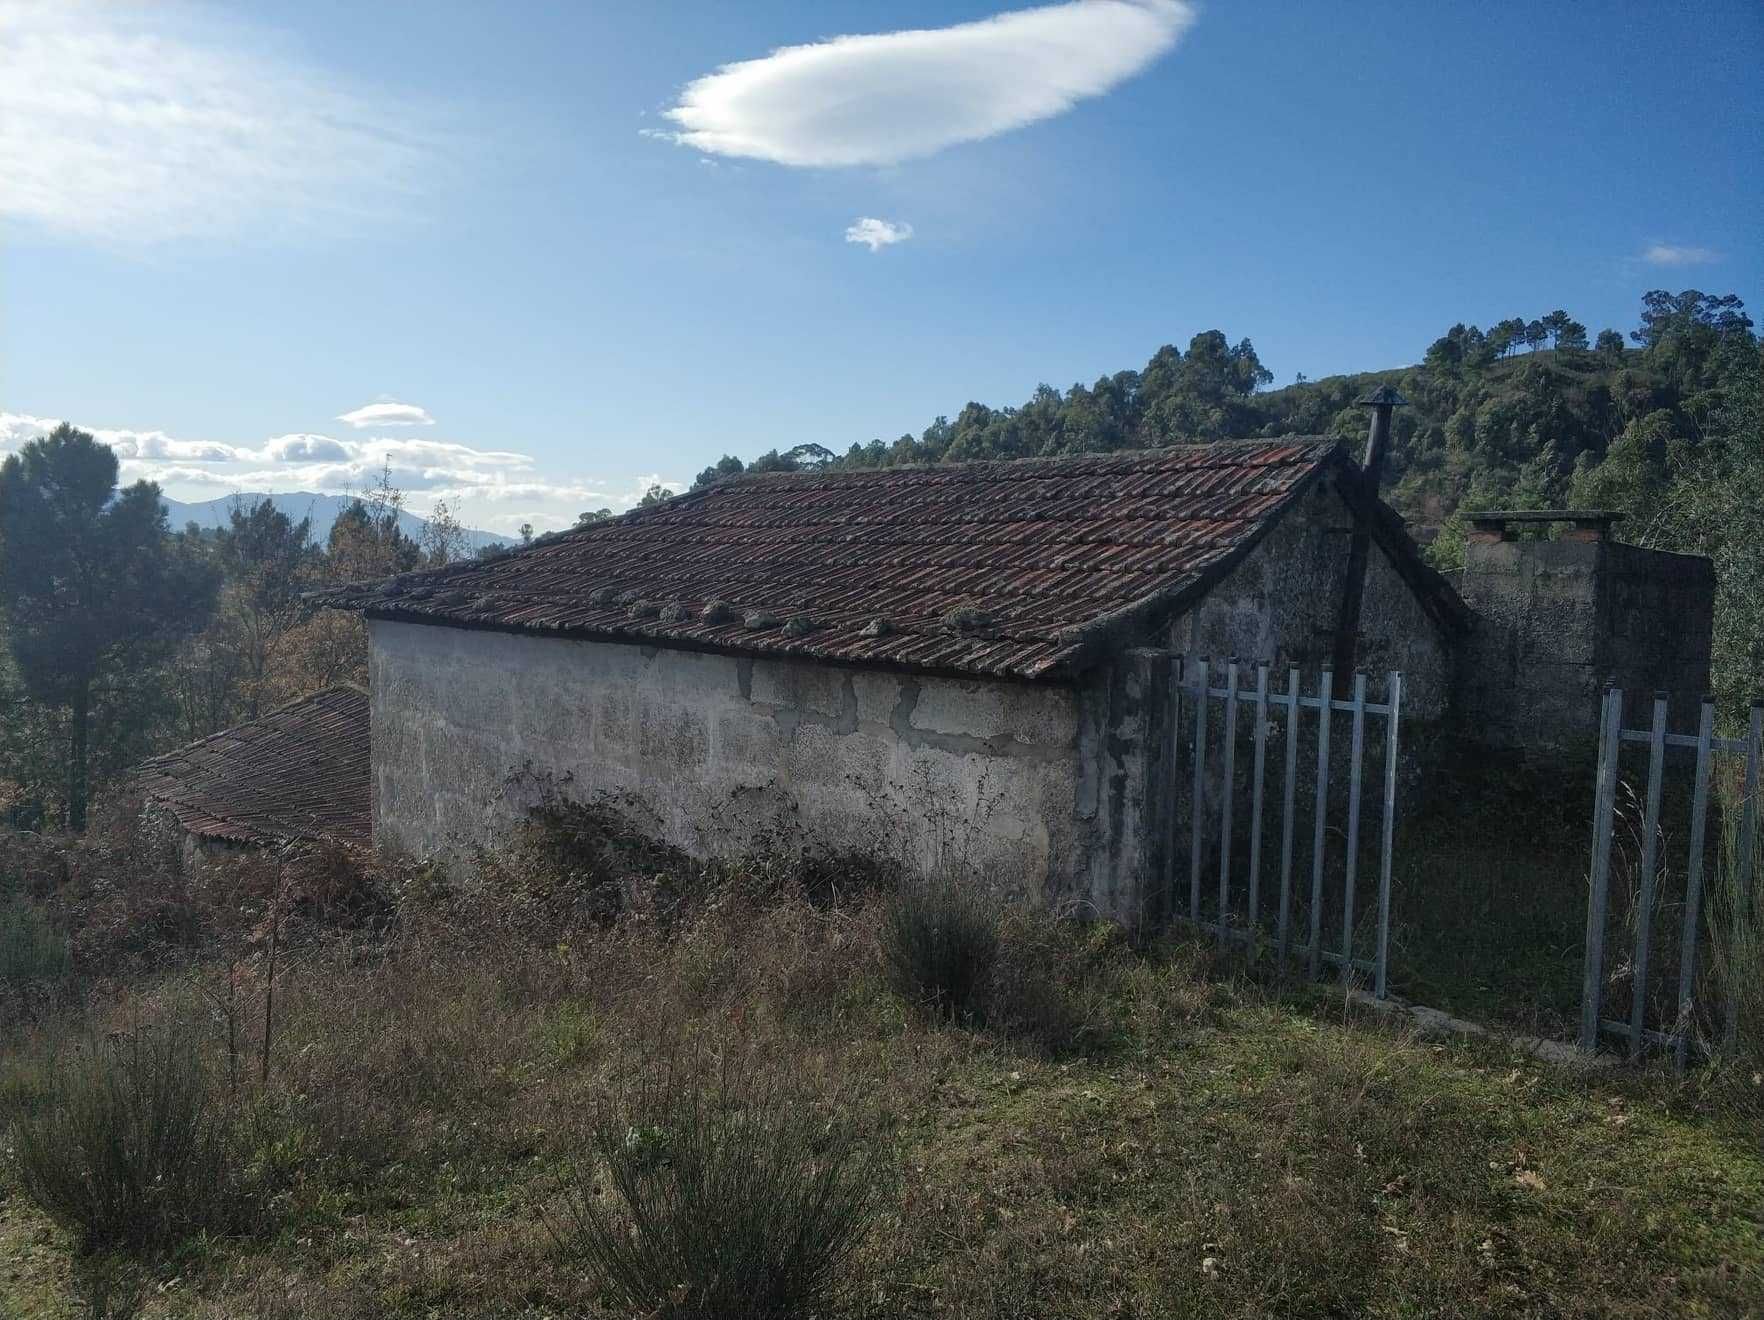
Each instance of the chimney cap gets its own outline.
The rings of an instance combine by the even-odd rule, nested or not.
[[[1392,386],[1387,384],[1362,396],[1354,401],[1354,406],[1378,407],[1383,406],[1406,406],[1410,403]]]

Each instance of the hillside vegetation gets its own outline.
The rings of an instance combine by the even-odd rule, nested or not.
[[[1634,543],[1713,556],[1720,585],[1715,663],[1717,690],[1730,714],[1764,689],[1764,424],[1759,405],[1760,343],[1737,296],[1649,292],[1628,341],[1616,330],[1603,330],[1589,346],[1586,329],[1561,310],[1531,321],[1514,317],[1487,329],[1458,323],[1435,341],[1416,366],[1330,377],[1275,389],[1248,338],[1233,344],[1217,329],[1194,336],[1186,352],[1166,344],[1144,365],[1061,391],[1045,384],[1020,406],[998,408],[971,401],[953,418],[939,417],[918,434],[851,445],[842,455],[815,444],[744,461],[728,455],[698,476],[700,486],[743,472],[866,467],[1118,451],[1179,443],[1295,433],[1337,435],[1359,447],[1367,421],[1352,401],[1381,384],[1395,385],[1411,405],[1397,411],[1384,493],[1445,569],[1462,562],[1461,512],[1482,508],[1608,508],[1627,515],[1619,534]]]

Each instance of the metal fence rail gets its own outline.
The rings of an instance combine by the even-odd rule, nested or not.
[[[1654,693],[1648,728],[1624,728],[1624,690],[1607,686],[1601,706],[1599,759],[1596,776],[1580,1046],[1595,1051],[1603,1034],[1624,1038],[1631,1060],[1652,1044],[1671,1050],[1677,1067],[1685,1066],[1694,1029],[1699,948],[1702,944],[1709,820],[1715,803],[1710,789],[1723,757],[1740,770],[1740,813],[1730,862],[1734,890],[1729,896],[1733,948],[1739,947],[1749,915],[1757,844],[1760,763],[1764,745],[1764,702],[1753,702],[1746,736],[1737,738],[1715,736],[1713,697],[1702,700],[1695,734],[1668,731],[1668,694]],[[1648,747],[1640,857],[1633,911],[1630,1012],[1625,1022],[1601,1016],[1605,983],[1607,930],[1611,914],[1611,870],[1623,745],[1636,743]],[[1693,751],[1682,923],[1678,933],[1677,1010],[1669,1031],[1647,1026],[1650,966],[1658,941],[1653,927],[1663,869],[1662,799],[1668,775],[1668,752]],[[1738,996],[1729,986],[1725,1030],[1730,1041],[1737,1030]]]
[[[1186,820],[1189,833],[1186,922],[1219,940],[1246,945],[1253,959],[1269,941],[1280,960],[1299,959],[1315,978],[1325,964],[1338,969],[1345,983],[1359,970],[1372,976],[1377,997],[1387,996],[1392,872],[1402,674],[1388,673],[1383,702],[1367,700],[1367,674],[1355,673],[1350,699],[1334,698],[1334,673],[1322,670],[1313,695],[1303,695],[1299,668],[1287,669],[1285,691],[1271,691],[1269,664],[1242,665],[1234,658],[1217,667],[1204,658],[1178,661],[1174,683],[1178,738],[1187,729],[1192,775]],[[1356,958],[1354,940],[1361,845],[1363,784],[1369,720],[1382,720],[1383,772],[1375,953],[1371,958]],[[1332,767],[1338,750],[1332,735],[1332,714],[1347,715],[1345,836],[1340,889],[1341,941],[1337,948],[1327,948],[1323,927],[1328,875]],[[1298,825],[1300,742],[1307,711],[1316,740],[1307,933],[1304,944],[1291,943],[1296,892],[1295,839]],[[1280,801],[1278,894],[1272,914],[1264,911],[1263,891],[1269,736],[1277,730],[1271,716],[1284,719],[1284,751]],[[1240,874],[1236,867],[1239,746],[1245,712],[1253,717],[1249,748],[1247,862]],[[1202,919],[1208,838],[1217,839],[1217,904],[1214,919]],[[1172,889],[1181,892],[1176,849],[1171,848]],[[1212,738],[1213,715],[1218,715],[1218,738]]]

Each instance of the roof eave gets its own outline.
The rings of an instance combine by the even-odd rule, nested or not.
[[[1060,654],[1028,665],[967,666],[916,662],[909,659],[826,654],[805,643],[742,645],[736,642],[672,636],[666,634],[564,625],[540,626],[431,614],[379,605],[342,606],[360,611],[364,619],[481,632],[492,632],[543,639],[571,640],[644,647],[655,647],[749,659],[790,660],[823,664],[840,668],[863,669],[971,681],[984,678],[1043,684],[1069,682],[1077,673]]]

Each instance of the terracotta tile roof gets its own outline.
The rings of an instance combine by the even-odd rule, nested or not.
[[[1332,438],[1290,437],[1084,456],[737,478],[595,526],[566,532],[504,557],[320,592],[314,599],[379,618],[1028,678],[1071,673],[1093,660],[1128,625],[1183,607],[1216,582],[1327,466],[1353,467]]]
[[[368,695],[351,686],[327,689],[140,765],[135,779],[145,801],[168,808],[185,829],[198,836],[238,843],[261,844],[297,839],[331,838],[360,845],[371,842]]]

